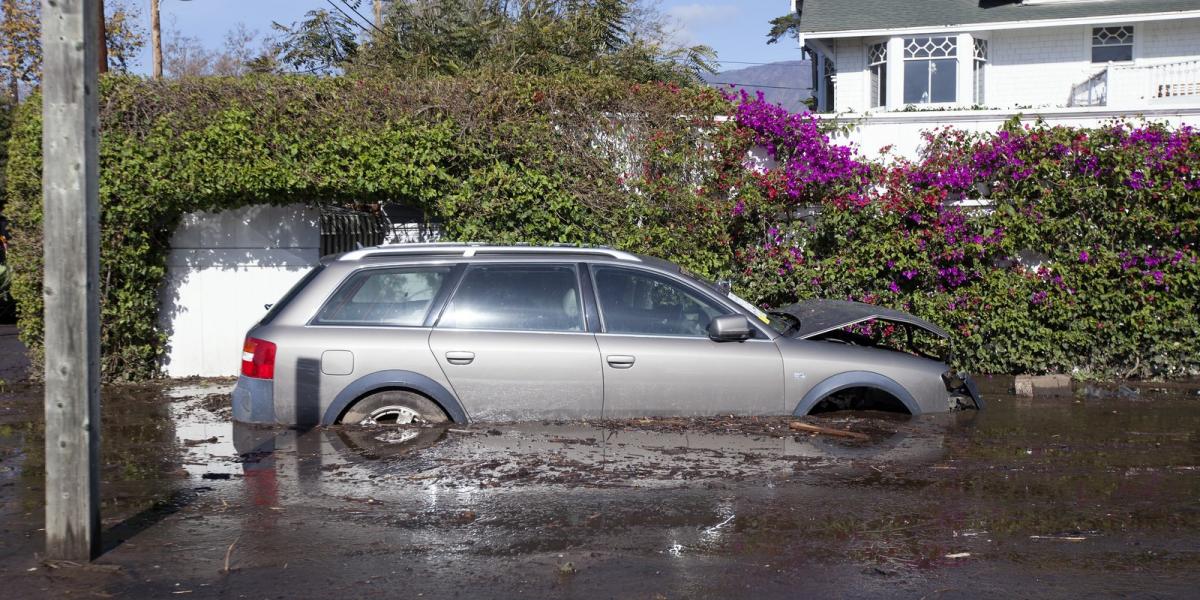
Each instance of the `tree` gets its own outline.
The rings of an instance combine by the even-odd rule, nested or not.
[[[801,23],[802,0],[796,0],[796,11],[772,19],[769,23],[772,26],[767,34],[769,44],[777,43],[781,39],[786,37],[796,39],[798,36]]]
[[[99,17],[97,33],[98,37],[97,41],[98,53],[97,51],[98,69],[98,74],[102,75],[108,72],[109,66],[108,51],[106,29],[106,13],[104,0],[96,0],[95,6]]]
[[[40,32],[41,4],[39,0],[0,0],[0,75],[7,86],[7,95],[11,98],[18,99],[23,86],[35,86],[40,82],[42,59]],[[145,34],[139,22],[140,13],[129,0],[107,0],[105,8],[105,35],[108,64],[119,71],[127,71],[132,61],[145,43]]]
[[[21,85],[34,85],[40,78],[41,61],[40,22],[40,0],[0,0],[0,71],[7,85],[8,96],[14,101],[19,98]]]
[[[211,74],[211,65],[213,61],[213,55],[195,36],[186,36],[176,29],[166,31],[163,49],[163,64],[165,76],[178,78],[202,76]]]
[[[128,72],[146,42],[146,32],[141,23],[141,10],[129,0],[106,0],[107,11],[105,21],[105,25],[108,65],[115,71]]]
[[[168,30],[166,37],[167,41],[163,49],[165,73],[173,78],[210,76],[240,76],[252,72],[274,71],[271,49],[260,47],[256,48],[255,43],[259,35],[257,31],[248,29],[242,22],[225,34],[223,48],[218,51],[208,50],[198,38],[184,35],[177,30]]]
[[[410,0],[393,3],[383,25],[386,35],[371,36],[349,68],[373,72],[388,70],[404,75],[452,74],[477,69],[540,74],[577,71],[593,74],[612,73],[636,81],[664,80],[684,83],[697,81],[700,71],[713,72],[714,52],[705,46],[683,47],[673,43],[665,18],[649,2],[627,0]]]
[[[303,20],[288,26],[275,22],[272,27],[284,36],[276,45],[275,49],[280,63],[298,72],[328,74],[337,71],[356,56],[359,46],[355,31],[349,18],[341,13],[334,13],[320,8],[308,12]]]
[[[159,0],[150,0],[151,22],[152,67],[152,77],[156,80],[162,79],[163,74],[163,65],[160,11]]]
[[[224,47],[222,52],[217,53],[213,62],[212,70],[214,75],[240,76],[250,72],[255,62],[264,52],[255,48],[254,44],[258,36],[258,31],[248,29],[244,23],[238,23],[234,28],[226,32],[224,39]]]

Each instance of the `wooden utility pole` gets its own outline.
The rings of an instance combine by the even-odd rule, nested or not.
[[[382,29],[383,23],[383,0],[374,0],[373,6],[374,10],[374,24],[377,29]]]
[[[83,561],[96,557],[100,550],[98,461],[100,436],[99,393],[99,346],[98,257],[99,252],[97,72],[98,68],[98,0],[57,0],[43,2],[42,27],[43,63],[43,194],[45,400],[46,551],[50,558]]]
[[[106,30],[104,0],[96,0],[96,10],[98,14],[98,22],[97,33],[98,41],[97,45],[98,57],[98,73],[103,74],[108,72],[107,34]]]
[[[163,64],[160,19],[159,0],[150,0],[151,35],[152,55],[153,68],[152,73],[155,80],[162,80]]]

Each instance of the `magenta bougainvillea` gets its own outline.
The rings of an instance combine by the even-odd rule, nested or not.
[[[1192,374],[1200,371],[1200,353],[1187,342],[1200,336],[1200,267],[1197,263],[1200,215],[1200,180],[1192,170],[1200,161],[1200,133],[1188,126],[1116,122],[1088,130],[1011,121],[994,133],[974,134],[944,127],[928,132],[919,160],[867,161],[851,147],[837,142],[829,126],[811,114],[792,114],[759,98],[741,94],[733,114],[743,142],[762,147],[775,164],[771,170],[750,169],[742,187],[733,186],[736,228],[741,234],[736,266],[741,290],[768,306],[808,297],[843,298],[890,305],[915,312],[957,331],[958,360],[966,367],[987,372],[1081,371],[1088,374],[1154,376]]]

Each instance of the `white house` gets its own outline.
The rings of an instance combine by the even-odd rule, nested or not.
[[[878,149],[875,143],[897,143],[902,154],[914,149],[916,132],[937,123],[973,128],[991,128],[1014,115],[1040,116],[1051,122],[1087,125],[1115,117],[1141,116],[1175,122],[1200,120],[1200,0],[793,0],[792,7],[800,12],[800,44],[814,56],[817,109],[864,125],[856,140],[868,154]]]

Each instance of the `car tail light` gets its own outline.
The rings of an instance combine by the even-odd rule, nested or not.
[[[273,379],[275,358],[277,348],[275,343],[251,337],[247,337],[244,344],[241,367],[241,374],[248,377],[263,379]]]

